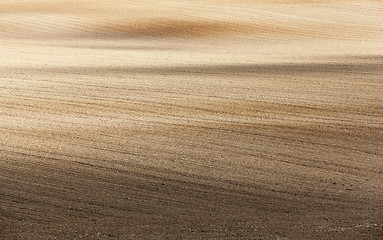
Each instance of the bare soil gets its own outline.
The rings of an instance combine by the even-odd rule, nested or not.
[[[271,1],[191,0],[171,1],[34,1],[19,0],[0,2],[0,239],[287,239],[383,239],[383,3],[379,1]]]

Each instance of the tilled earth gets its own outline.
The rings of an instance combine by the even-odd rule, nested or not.
[[[366,239],[383,239],[383,21],[381,1],[217,1],[117,1],[112,4],[105,1],[18,1],[2,1],[0,10],[0,239]]]

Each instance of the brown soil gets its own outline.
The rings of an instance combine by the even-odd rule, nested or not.
[[[33,1],[3,1],[0,5],[0,73],[0,239],[377,239],[383,239],[383,56],[383,18],[381,1],[190,1],[116,1],[112,4],[105,0],[92,1]]]

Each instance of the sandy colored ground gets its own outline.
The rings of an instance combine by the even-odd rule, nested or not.
[[[47,1],[16,0],[0,2],[0,239],[290,239],[383,239],[383,1],[343,1],[264,0],[260,1],[207,0],[153,1],[118,0]]]

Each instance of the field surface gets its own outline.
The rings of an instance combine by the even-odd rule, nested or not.
[[[0,2],[0,239],[247,239],[270,240],[341,239],[383,240],[383,2],[356,0],[181,0],[177,1],[95,0],[50,0],[6,0]]]

